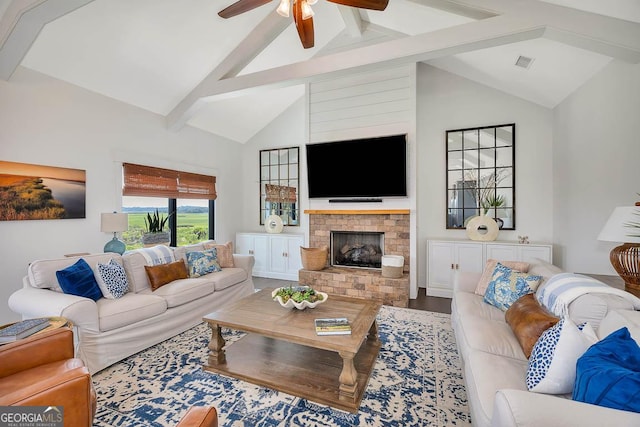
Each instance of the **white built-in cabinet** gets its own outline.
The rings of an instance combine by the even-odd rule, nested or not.
[[[473,272],[482,273],[487,259],[494,259],[506,261],[517,261],[532,262],[536,259],[541,259],[547,262],[552,263],[552,244],[523,244],[508,242],[487,242],[440,240],[427,240],[427,295],[448,298],[452,297],[453,285],[457,272]]]
[[[255,264],[253,270],[253,275],[259,277],[273,278],[298,281],[298,272],[302,267],[300,251],[300,247],[304,245],[304,235],[298,234],[244,233],[236,233],[236,253],[243,254],[253,255],[255,259]]]

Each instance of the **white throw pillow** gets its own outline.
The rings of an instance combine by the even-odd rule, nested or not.
[[[526,380],[528,391],[551,394],[565,394],[573,391],[576,374],[576,362],[592,344],[596,343],[598,339],[591,325],[587,323],[577,326],[570,318],[565,316],[555,325],[544,332],[534,346],[529,361]]]
[[[108,299],[118,299],[128,292],[128,281],[124,267],[112,258],[108,264],[97,263],[96,268],[97,271],[94,274],[97,283],[104,297]]]

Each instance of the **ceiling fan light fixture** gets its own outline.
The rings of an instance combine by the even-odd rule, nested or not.
[[[276,12],[281,16],[285,17],[289,17],[290,5],[290,0],[280,0],[279,6],[277,7]]]
[[[300,0],[302,1],[301,5],[302,11],[302,19],[305,20],[310,18],[314,16],[314,13],[311,7],[307,1],[308,0]]]

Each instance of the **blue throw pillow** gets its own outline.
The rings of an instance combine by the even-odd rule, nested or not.
[[[222,270],[217,260],[217,250],[213,248],[208,250],[187,252],[186,256],[189,274],[190,277],[198,277],[213,272],[222,271]]]
[[[573,394],[573,400],[621,410],[640,412],[640,348],[630,335],[627,328],[623,327],[592,346],[578,359],[576,369],[576,379]]]
[[[498,263],[495,269],[491,280],[484,295],[484,302],[492,305],[505,311],[517,300],[524,295],[535,292],[542,278],[541,276],[531,275],[517,271]]]
[[[84,259],[80,258],[76,263],[62,270],[56,271],[56,276],[61,287],[64,293],[89,298],[95,301],[103,297],[102,293],[95,279],[94,273],[91,268]]]

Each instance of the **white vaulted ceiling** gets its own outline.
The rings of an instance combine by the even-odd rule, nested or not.
[[[22,66],[166,117],[168,127],[176,131],[187,124],[243,144],[304,94],[304,83],[361,69],[401,63],[424,62],[552,109],[613,59],[636,63],[640,61],[640,2],[636,0],[519,0],[390,0],[387,10],[379,12],[359,10],[320,0],[314,6],[315,48],[303,50],[291,19],[276,15],[277,0],[231,19],[221,19],[216,13],[235,0],[0,0],[0,77],[9,80],[16,66]],[[519,55],[535,58],[528,70],[513,66]]]

